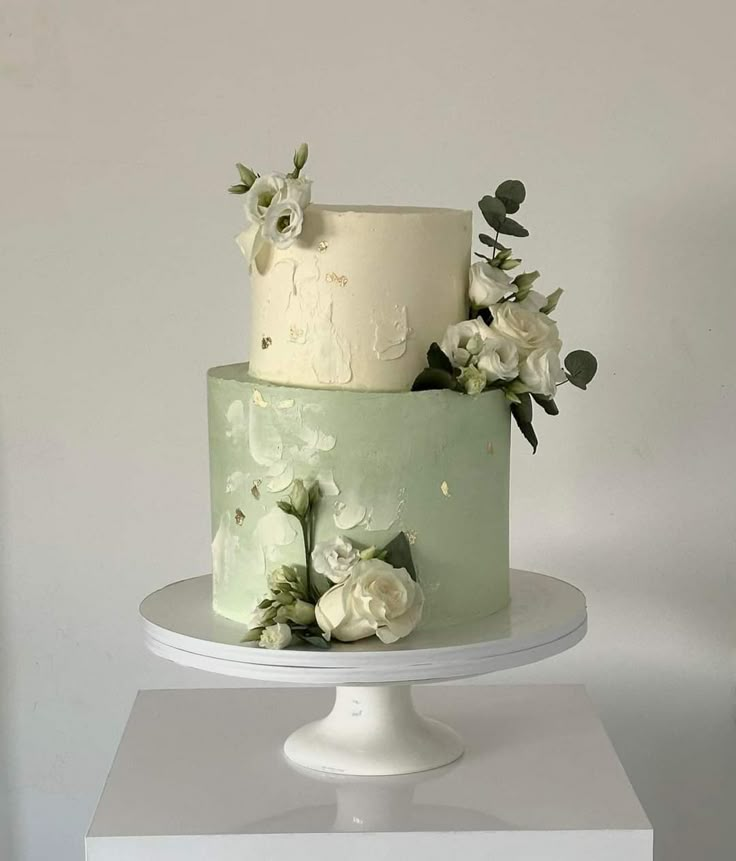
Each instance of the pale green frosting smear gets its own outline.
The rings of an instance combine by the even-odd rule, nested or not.
[[[384,393],[309,389],[270,384],[249,377],[247,363],[211,369],[208,374],[209,428],[213,548],[213,600],[215,612],[247,624],[256,604],[265,595],[267,573],[280,563],[304,564],[303,544],[296,520],[280,511],[275,502],[286,497],[293,478],[320,482],[322,495],[317,518],[316,541],[343,534],[361,545],[383,546],[402,530],[409,536],[418,579],[427,597],[421,627],[444,627],[491,614],[509,602],[508,525],[510,410],[502,392],[494,391],[472,396],[446,391]]]

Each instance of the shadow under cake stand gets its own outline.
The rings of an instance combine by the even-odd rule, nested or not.
[[[478,621],[435,631],[415,631],[407,639],[388,646],[373,638],[347,644],[335,643],[329,651],[312,648],[262,649],[255,644],[241,644],[245,626],[218,615],[212,610],[210,575],[176,582],[149,595],[141,604],[146,646],[156,655],[181,665],[225,675],[290,685],[336,686],[335,706],[326,717],[295,730],[285,741],[284,750],[289,760],[301,766],[326,773],[356,775],[390,775],[414,773],[447,765],[463,755],[463,741],[452,728],[416,713],[412,699],[411,684],[462,679],[529,664],[563,652],[578,643],[587,631],[585,595],[573,586],[553,577],[525,571],[511,570],[511,602],[507,608]]]

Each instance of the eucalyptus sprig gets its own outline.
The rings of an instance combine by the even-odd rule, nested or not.
[[[526,188],[520,180],[511,179],[500,182],[493,195],[484,195],[478,203],[482,215],[495,234],[481,233],[478,240],[493,253],[473,252],[492,268],[490,274],[486,271],[484,277],[495,285],[499,297],[479,305],[471,298],[469,306],[469,321],[478,318],[487,326],[493,326],[494,311],[510,303],[524,309],[523,317],[530,312],[549,316],[555,311],[564,290],[558,288],[545,296],[532,289],[540,274],[537,270],[519,273],[510,282],[505,273],[517,268],[523,261],[499,241],[499,236],[526,237],[530,234],[527,228],[510,216],[516,214],[526,199]],[[437,343],[431,344],[427,354],[427,367],[417,376],[412,387],[414,391],[442,389],[473,395],[499,388],[510,403],[511,412],[523,435],[536,452],[538,441],[532,423],[534,403],[549,415],[556,416],[560,412],[553,398],[532,391],[522,380],[524,373],[520,364],[514,379],[487,378],[475,358],[481,350],[483,336],[479,333],[462,345],[466,357],[456,365]],[[586,350],[574,350],[564,358],[564,381],[584,390],[597,372],[597,359]],[[516,313],[507,308],[496,314]]]

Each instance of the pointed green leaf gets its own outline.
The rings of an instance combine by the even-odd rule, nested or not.
[[[257,627],[249,629],[240,642],[242,643],[249,642],[254,642],[260,640],[261,635],[264,629],[263,627]]]
[[[514,278],[512,283],[521,289],[524,288],[530,288],[535,281],[540,277],[540,272],[536,271],[521,273]]]
[[[454,369],[450,360],[437,343],[433,341],[427,353],[427,357],[429,368],[442,370],[454,375]]]
[[[306,644],[319,649],[329,649],[332,645],[320,635],[316,634],[301,632],[294,633],[295,638],[305,643]]]
[[[544,306],[540,310],[542,313],[549,314],[555,310],[558,304],[560,298],[564,291],[562,288],[558,288],[547,296],[547,300]]]
[[[524,202],[526,195],[525,185],[520,180],[506,180],[497,187],[495,194],[497,198],[501,200],[505,207],[507,213],[512,214],[518,211],[519,207]]]
[[[392,566],[396,568],[404,568],[413,580],[417,582],[417,576],[411,550],[411,546],[407,536],[404,532],[400,532],[389,542],[383,550],[385,556],[385,560]]]
[[[489,225],[496,230],[500,229],[499,226],[504,221],[506,213],[505,207],[501,201],[494,197],[486,195],[478,203],[479,207],[484,218]]]
[[[568,380],[577,387],[584,390],[587,388],[587,384],[593,379],[597,371],[598,364],[596,359],[590,352],[583,350],[575,350],[567,355],[564,362]]]
[[[242,183],[249,189],[256,180],[257,176],[251,169],[240,163],[236,163],[236,167],[239,173]]]
[[[436,368],[425,368],[416,378],[412,386],[412,391],[434,390],[443,389],[449,389],[458,391],[462,390],[456,378],[452,373]]]
[[[228,192],[232,194],[245,194],[249,190],[248,186],[241,184],[236,184],[228,188]]]
[[[532,413],[533,411],[531,397],[528,392],[523,392],[518,395],[519,403],[512,403],[511,408],[511,412],[517,424],[523,435],[531,445],[535,454],[538,446],[538,440],[532,425]]]
[[[532,394],[532,397],[537,404],[549,415],[555,416],[559,414],[558,407],[553,399],[536,394]]]

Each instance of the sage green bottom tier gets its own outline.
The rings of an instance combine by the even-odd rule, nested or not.
[[[472,396],[445,391],[382,393],[308,389],[269,384],[250,377],[246,363],[212,369],[208,374],[209,432],[213,542],[213,600],[215,612],[246,624],[266,591],[267,573],[280,564],[304,565],[304,548],[297,521],[277,508],[295,478],[319,482],[322,493],[316,520],[316,542],[343,535],[360,545],[382,547],[402,530],[409,536],[416,571],[426,599],[421,628],[442,627],[489,615],[509,602],[508,515],[510,411],[502,393],[494,391]]]

